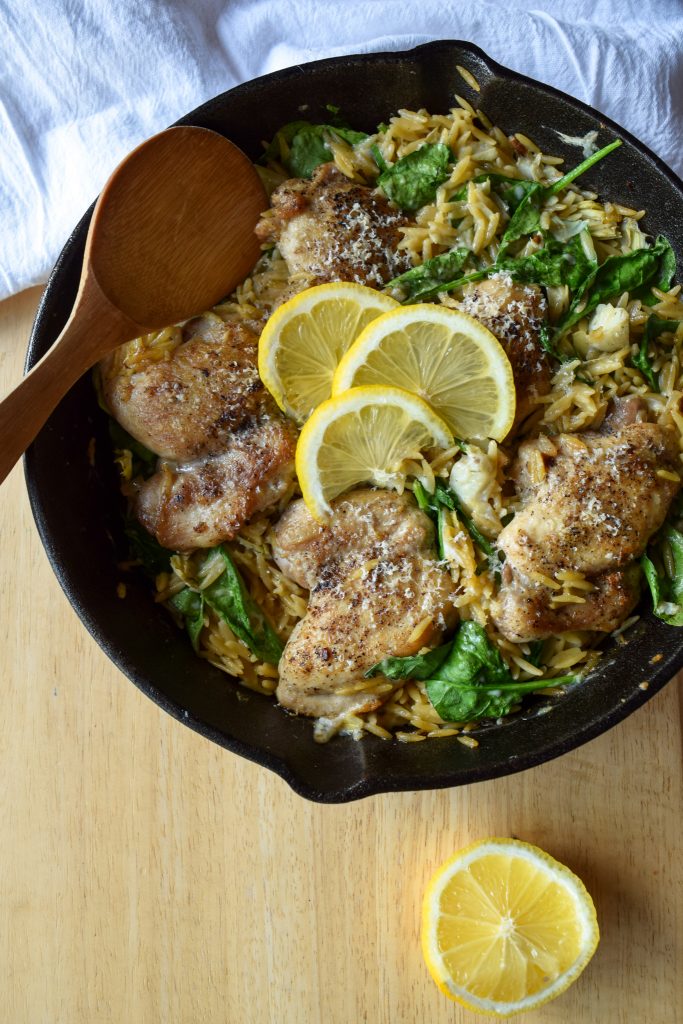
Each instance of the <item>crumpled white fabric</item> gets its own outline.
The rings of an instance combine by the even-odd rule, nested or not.
[[[245,80],[281,68],[344,53],[405,49],[439,37],[472,41],[504,65],[559,88],[597,108],[639,137],[681,176],[683,170],[683,6],[679,0],[537,0],[418,0],[198,0],[53,0],[40,4],[0,1],[0,299],[45,280],[66,238],[118,162],[137,144],[209,98]]]

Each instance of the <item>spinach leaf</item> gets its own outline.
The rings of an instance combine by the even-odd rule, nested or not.
[[[283,645],[262,611],[248,592],[243,581],[226,548],[222,546],[218,548],[225,567],[221,575],[202,592],[206,603],[224,619],[238,638],[256,655],[269,664],[277,664],[283,651]]]
[[[423,654],[403,657],[388,657],[377,663],[365,672],[365,677],[370,678],[379,674],[394,680],[408,679],[421,680],[429,678],[435,673],[450,651],[451,644],[447,643]]]
[[[467,722],[485,718],[498,718],[509,714],[519,703],[525,694],[532,693],[552,684],[573,681],[575,677],[562,677],[561,679],[544,682],[540,681],[494,686],[483,684],[472,685],[447,678],[437,678],[427,681],[426,689],[430,701],[442,719],[455,722]]]
[[[501,240],[500,253],[504,253],[512,243],[523,237],[533,234],[540,229],[540,217],[545,200],[558,193],[615,149],[621,145],[621,140],[616,140],[589,157],[551,185],[544,186],[540,183],[533,183],[515,209]]]
[[[419,302],[423,295],[433,295],[435,288],[442,282],[447,281],[459,272],[470,255],[470,250],[462,248],[456,248],[426,260],[422,264],[411,269],[389,282],[388,287],[400,287],[405,294],[404,302]]]
[[[472,621],[461,622],[448,654],[432,677],[426,680],[427,694],[437,713],[446,721],[465,722],[488,717],[501,717],[509,713],[526,693],[531,693],[550,685],[561,685],[575,680],[576,676],[564,676],[549,680],[534,680],[522,682],[513,679],[498,650],[488,638],[482,626]]]
[[[427,286],[420,292],[420,301],[427,301],[435,295],[441,292],[449,292],[468,283],[481,280],[489,276],[496,271],[496,264],[490,266],[466,275],[451,281]]]
[[[445,559],[445,554],[442,537],[443,529],[443,513],[444,507],[455,512],[474,541],[489,558],[495,558],[496,553],[494,547],[481,533],[470,518],[463,510],[455,492],[441,481],[436,482],[434,494],[430,494],[417,479],[413,486],[413,492],[419,507],[429,515],[436,527],[437,545],[437,552],[440,559]]]
[[[654,563],[646,553],[640,558],[640,564],[650,590],[653,604],[653,612],[657,615],[657,610],[660,606],[662,602],[662,588],[661,584],[666,578],[660,575]]]
[[[427,143],[399,160],[393,165],[379,175],[376,183],[399,208],[409,211],[418,209],[434,199],[437,189],[449,176],[449,166],[453,159],[451,149],[440,143]]]
[[[518,207],[526,198],[529,193],[534,190],[535,182],[525,179],[520,179],[506,178],[503,176],[492,176],[492,188],[498,193],[505,203],[511,213],[514,213]]]
[[[660,236],[662,247],[662,253],[659,274],[659,280],[653,284],[652,281],[635,293],[634,297],[640,298],[644,305],[649,306],[655,305],[659,301],[656,296],[652,294],[652,286],[666,292],[671,288],[676,272],[676,256],[669,242],[664,236]]]
[[[287,162],[287,167],[291,174],[298,178],[310,178],[318,166],[331,160],[332,154],[325,141],[324,133],[315,129],[323,126],[312,126],[298,132],[293,138]]]
[[[525,257],[498,259],[495,265],[496,271],[504,271],[519,283],[535,283],[549,287],[566,285],[573,290],[578,289],[597,266],[595,258],[588,254],[589,251],[581,235],[572,238],[564,244],[552,238],[548,240],[545,246]]]
[[[186,627],[192,643],[193,649],[197,652],[199,648],[199,639],[204,623],[204,600],[203,593],[194,591],[188,587],[186,587],[171,598],[170,603],[183,615]]]
[[[353,146],[367,137],[365,133],[323,124],[324,125],[311,125],[298,131],[293,137],[287,164],[290,171],[295,177],[310,178],[318,166],[333,159],[333,155],[326,142],[326,139],[332,132]]]
[[[663,258],[668,259],[668,252],[671,247],[667,239],[659,235],[654,245],[647,249],[640,249],[630,253],[609,257],[586,277],[576,291],[569,308],[557,324],[556,331],[557,336],[564,333],[581,319],[586,316],[600,303],[627,290],[631,295],[644,285],[649,284],[660,271]]]
[[[660,267],[660,280],[656,287],[661,291],[666,292],[671,288],[676,274],[677,267],[675,254],[670,244],[666,238],[662,236],[663,248],[662,260]],[[655,304],[656,298],[651,295],[652,304]]]
[[[475,183],[480,183],[488,181],[491,183],[491,189],[497,193],[505,203],[511,213],[515,211],[527,194],[536,187],[537,183],[528,179],[514,178],[494,173],[483,173],[470,180]],[[453,194],[452,201],[462,201],[466,199],[469,181]]]
[[[656,393],[660,392],[659,385],[652,368],[649,353],[649,343],[663,333],[669,331],[676,331],[681,321],[661,319],[652,314],[648,319],[641,341],[638,352],[631,360],[633,366],[639,370]]]
[[[380,173],[383,173],[389,169],[389,166],[383,156],[379,148],[375,143],[370,148],[370,150]]]
[[[173,552],[162,547],[155,538],[136,520],[132,518],[127,518],[124,524],[124,533],[129,543],[132,555],[140,562],[143,569],[149,576],[155,576],[160,573],[170,571],[170,559]]]
[[[413,487],[413,493],[419,508],[428,514],[432,519],[436,509],[436,505],[430,499],[429,493],[419,480],[415,480]]]
[[[344,127],[328,124],[315,124],[305,121],[294,121],[283,126],[277,133],[265,152],[265,159],[282,160],[282,145],[283,141],[289,149],[289,154],[284,161],[288,171],[296,177],[310,178],[317,167],[321,164],[332,160],[333,156],[325,140],[332,132],[351,145],[355,145],[367,138],[367,134]]]
[[[155,471],[158,457],[134,438],[114,419],[110,416],[108,422],[109,435],[113,446],[118,450],[128,449],[132,456],[132,478],[139,476],[148,477]]]
[[[283,161],[283,148],[289,148],[295,135],[302,130],[310,127],[310,122],[303,120],[295,120],[284,125],[276,132],[270,143],[266,148],[262,158],[263,161]]]
[[[447,281],[448,262],[444,260],[443,267],[437,265],[437,274],[428,270],[419,288],[404,301],[415,301],[428,299],[440,291],[449,291],[466,283],[482,279],[495,273],[503,272],[519,283],[536,283],[546,287],[564,285],[577,290],[596,268],[597,264],[582,236],[578,235],[563,243],[551,238],[544,247],[525,257],[510,257],[500,256],[494,264],[459,279]],[[400,284],[404,278],[417,273],[429,264],[443,258],[438,256],[412,269],[389,284]],[[451,252],[464,254],[462,264],[468,256],[467,250],[458,249]],[[459,269],[454,260],[454,270]]]
[[[431,702],[441,717],[447,721],[465,722],[487,717],[500,717],[509,713],[524,695],[552,685],[562,685],[575,680],[576,676],[565,676],[547,680],[517,681],[513,679],[498,650],[478,623],[469,621],[461,623],[453,640],[422,655],[385,658],[365,672],[366,679],[380,674],[394,680],[410,679],[426,681],[426,689]]]
[[[558,350],[553,341],[548,323],[543,323],[539,330],[539,341],[543,349],[553,358],[561,362],[569,361],[573,356],[562,353]]]
[[[438,504],[455,512],[474,541],[489,558],[495,557],[495,548],[482,534],[471,519],[464,511],[455,491],[438,479],[435,485],[435,497]]]
[[[683,534],[671,526],[667,526],[660,535],[661,540],[669,546],[673,571],[672,577],[665,572],[659,573],[654,563],[646,553],[641,558],[641,565],[652,596],[654,614],[668,625],[683,626]]]
[[[413,485],[413,493],[419,508],[426,513],[435,525],[437,554],[442,561],[445,557],[442,536],[442,527],[439,514],[440,508],[439,504],[434,495],[427,491],[420,481],[416,480]]]
[[[515,210],[501,239],[499,253],[504,254],[512,243],[525,236],[533,234],[540,229],[540,217],[543,204],[548,190],[539,183],[533,183],[532,187],[527,190],[526,194]]]
[[[553,195],[557,194],[569,185],[573,181],[584,173],[610,153],[622,145],[622,141],[618,139],[605,146],[588,157],[578,165],[548,187],[548,194]]]
[[[544,640],[537,640],[529,643],[530,652],[527,658],[530,664],[536,667],[539,667],[540,660],[545,642]]]

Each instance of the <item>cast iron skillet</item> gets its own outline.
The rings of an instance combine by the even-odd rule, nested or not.
[[[111,462],[104,414],[98,408],[90,377],[85,377],[67,395],[25,457],[28,490],[38,530],[57,577],[85,626],[118,667],[164,710],[213,741],[280,774],[299,794],[316,801],[343,802],[381,792],[454,786],[509,774],[552,759],[607,730],[650,698],[683,665],[683,633],[646,614],[629,635],[627,646],[614,646],[595,673],[563,697],[483,730],[478,748],[469,749],[454,739],[405,744],[366,737],[361,741],[339,736],[323,747],[314,742],[311,721],[287,714],[268,699],[248,692],[194,655],[186,637],[153,601],[146,580],[126,576],[127,599],[116,596],[122,575],[116,563],[124,554],[117,483]],[[590,172],[585,179],[605,197],[647,207],[647,230],[667,235],[680,259],[683,254],[683,185],[659,160],[624,130],[578,101],[503,68],[470,43],[443,40],[408,51],[333,58],[282,71],[251,81],[209,101],[178,123],[204,126],[227,135],[255,159],[262,153],[261,140],[269,139],[283,123],[302,117],[326,121],[325,103],[335,103],[354,127],[370,131],[400,107],[447,111],[455,93],[466,96],[507,132],[523,131],[546,150],[565,156],[569,168],[581,160],[581,150],[562,144],[554,130],[576,137],[598,128],[600,146],[620,137],[624,145]],[[68,240],[50,277],[37,314],[27,354],[27,369],[46,351],[66,321],[75,298],[90,210]],[[458,64],[469,70],[481,85],[480,95],[471,91],[455,69]]]

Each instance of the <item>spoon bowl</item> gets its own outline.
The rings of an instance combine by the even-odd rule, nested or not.
[[[71,316],[54,344],[14,391],[0,403],[0,483],[38,432],[54,408],[79,377],[113,349],[135,337],[201,313],[234,289],[247,275],[259,256],[260,246],[253,227],[268,202],[262,183],[249,158],[222,135],[205,128],[178,125],[150,138],[134,150],[111,175],[96,204],[87,237],[80,284]]]

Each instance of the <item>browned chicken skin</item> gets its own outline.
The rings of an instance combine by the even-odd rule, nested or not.
[[[295,431],[277,418],[265,416],[236,435],[224,453],[177,465],[162,461],[158,472],[139,486],[134,503],[135,514],[148,531],[154,534],[163,547],[178,551],[215,546],[234,537],[255,514],[276,504],[288,492],[294,476]]]
[[[613,434],[560,435],[551,439],[557,454],[541,454],[538,440],[521,444],[514,472],[519,490],[529,501],[499,536],[498,544],[505,557],[502,585],[492,610],[493,620],[506,638],[519,642],[552,636],[570,630],[586,629],[609,632],[621,625],[639,599],[640,571],[635,560],[643,553],[650,537],[662,526],[671,502],[680,487],[680,457],[674,431],[656,424],[641,422],[624,423],[615,418]],[[593,589],[572,589],[565,573],[582,573]],[[562,604],[562,593],[573,593],[584,600]],[[537,483],[539,464],[545,464],[545,478]],[[553,580],[557,590],[543,583],[543,576]]]
[[[364,680],[365,671],[384,657],[410,655],[437,640],[456,618],[452,598],[454,589],[450,575],[435,559],[433,525],[408,494],[360,489],[336,501],[329,525],[315,523],[301,500],[291,504],[274,529],[274,556],[284,574],[311,590],[307,613],[294,629],[280,661],[277,696],[282,706],[306,715],[333,717],[352,711],[373,710],[386,698],[364,690],[375,686],[378,680]]]
[[[413,265],[407,253],[396,251],[402,237],[399,228],[409,222],[381,194],[350,180],[332,164],[322,164],[311,180],[289,179],[276,189],[271,198],[271,209],[257,225],[256,233],[262,240],[276,243],[292,274],[306,275],[308,284],[336,281],[350,281],[380,288]]]
[[[540,342],[540,330],[547,317],[547,304],[542,291],[537,286],[515,284],[507,275],[497,275],[465,287],[460,307],[487,327],[497,338],[505,350],[512,366],[517,402],[514,429],[537,407],[538,398],[548,393],[551,387],[551,369],[547,355]]]
[[[102,365],[103,393],[112,413],[131,435],[162,458],[155,475],[137,486],[132,505],[136,516],[164,547],[176,550],[213,546],[231,538],[255,513],[279,501],[293,481],[296,429],[279,411],[260,380],[257,369],[258,336],[254,325],[225,323],[203,318],[188,327],[185,340],[165,360],[146,360],[130,373],[109,359]]]

